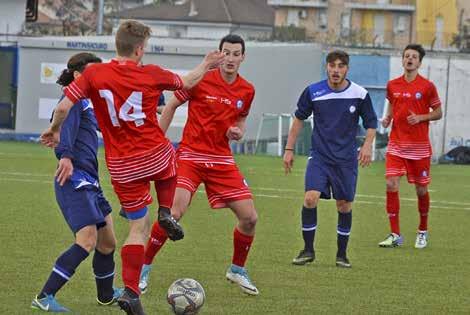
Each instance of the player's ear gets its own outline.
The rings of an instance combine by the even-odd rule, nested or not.
[[[81,76],[81,73],[80,72],[75,70],[73,73],[74,80],[75,79],[76,79]]]

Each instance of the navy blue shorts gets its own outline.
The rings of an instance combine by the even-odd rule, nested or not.
[[[356,189],[358,169],[357,164],[350,166],[341,166],[324,163],[324,162],[317,158],[313,158],[309,157],[305,177],[305,191],[315,190],[321,192],[321,199],[331,199],[331,192],[335,200],[345,200],[351,202],[354,200]]]
[[[66,181],[65,186],[60,186],[55,179],[55,193],[57,202],[67,223],[72,231],[76,233],[85,226],[92,225],[96,225],[98,229],[105,226],[105,217],[112,212],[112,208],[105,198],[101,189],[93,186],[88,186],[82,187],[77,190],[73,187],[71,181]]]

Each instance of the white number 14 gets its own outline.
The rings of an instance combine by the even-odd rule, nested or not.
[[[138,92],[136,91],[132,92],[125,102],[121,107],[119,111],[119,119],[118,118],[116,114],[115,106],[114,101],[114,97],[112,91],[108,90],[99,90],[100,96],[105,99],[112,124],[116,127],[120,126],[119,120],[127,121],[134,121],[136,128],[144,124],[144,119],[147,116],[142,111],[142,92]]]

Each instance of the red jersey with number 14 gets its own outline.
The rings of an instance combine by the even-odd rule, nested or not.
[[[112,179],[121,182],[127,182],[153,175],[158,173],[172,163],[173,150],[171,145],[158,124],[157,115],[157,106],[162,90],[174,90],[181,89],[183,85],[182,81],[178,75],[154,65],[140,65],[131,61],[123,61],[113,60],[108,63],[92,64],[87,67],[80,77],[65,88],[64,93],[74,103],[83,98],[90,98],[93,104],[96,117],[103,136],[107,163]]]
[[[189,101],[188,108],[188,118],[184,129],[178,158],[188,160],[195,162],[221,164],[234,164],[233,158],[226,133],[229,127],[234,126],[239,119],[248,115],[255,93],[254,86],[239,75],[233,83],[229,84],[222,77],[219,69],[215,69],[208,72],[204,77],[196,86],[189,90],[180,90],[175,92],[175,96],[182,102]]]
[[[428,114],[430,110],[438,108],[441,104],[436,88],[433,83],[418,74],[414,81],[407,82],[403,76],[397,78],[388,82],[387,87],[387,98],[391,104],[393,122],[387,152],[393,155],[399,156],[403,158],[416,160],[426,158],[432,156],[432,151],[429,136],[429,121],[424,121],[414,125],[408,124],[407,117],[413,113],[419,115]]]

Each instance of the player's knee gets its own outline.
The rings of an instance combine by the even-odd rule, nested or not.
[[[243,230],[250,231],[254,229],[257,223],[258,217],[256,211],[248,216],[245,217],[240,220],[240,224],[243,226]]]
[[[76,238],[76,243],[87,251],[90,252],[96,247],[97,239],[97,235],[96,230],[88,229],[82,229],[77,233]]]
[[[392,179],[387,179],[386,182],[386,187],[387,191],[393,192],[398,191],[399,187],[399,183],[398,180]]]
[[[344,200],[341,200],[337,201],[337,210],[342,213],[348,213],[352,210],[351,209],[352,206],[350,202]]]
[[[101,253],[105,254],[109,254],[115,251],[116,245],[116,240],[114,236],[104,239],[100,239],[99,243],[98,241],[96,247]]]
[[[418,196],[422,196],[427,194],[426,193],[428,192],[427,186],[420,185],[416,185],[416,192]]]
[[[304,206],[308,208],[314,208],[316,207],[318,203],[319,197],[315,196],[311,196],[307,195],[304,199]]]

